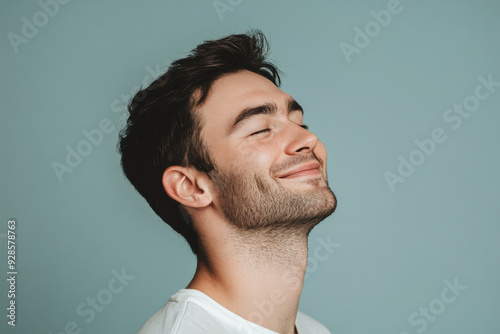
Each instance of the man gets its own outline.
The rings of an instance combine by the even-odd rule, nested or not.
[[[138,92],[129,105],[130,114],[126,128],[120,134],[120,148],[124,173],[160,217],[187,240],[198,260],[195,276],[186,288],[179,291],[140,328],[139,334],[150,333],[253,333],[314,334],[330,333],[322,324],[298,311],[299,299],[303,284],[308,252],[308,236],[313,227],[335,210],[337,200],[327,184],[325,147],[303,122],[303,109],[293,98],[279,89],[280,79],[278,69],[266,59],[268,49],[266,39],[259,30],[246,34],[234,35],[201,44],[186,58],[175,61],[166,73],[145,89]]]

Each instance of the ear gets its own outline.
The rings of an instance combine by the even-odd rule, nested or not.
[[[196,208],[200,208],[208,206],[213,201],[205,179],[205,174],[192,168],[177,166],[171,166],[165,170],[162,180],[163,186],[169,197],[175,200],[184,206]]]

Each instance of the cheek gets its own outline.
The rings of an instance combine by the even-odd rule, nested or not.
[[[264,145],[261,143],[256,142],[244,146],[235,151],[232,162],[233,166],[246,174],[254,175],[269,176],[272,165],[277,161],[280,156],[278,145]]]
[[[265,170],[267,174],[273,164],[280,156],[279,152],[268,147],[260,147],[256,146],[247,150],[241,154],[241,163],[245,165],[247,169],[256,170]]]
[[[259,174],[268,175],[270,169],[273,164],[279,157],[279,153],[275,148],[264,147],[261,145],[248,145],[244,147],[232,146],[229,145],[217,147],[217,152],[214,152],[213,156],[215,164],[224,169],[228,169],[237,174]]]

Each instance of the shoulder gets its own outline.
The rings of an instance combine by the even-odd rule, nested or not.
[[[201,292],[183,289],[171,296],[168,302],[147,320],[136,334],[195,334],[218,333],[235,333],[238,328],[242,325],[238,320],[233,319],[219,309],[216,304],[201,293]]]
[[[309,316],[299,311],[296,318],[296,326],[299,334],[331,334],[331,332],[322,324],[316,320]]]
[[[136,334],[190,334],[205,333],[212,328],[217,326],[217,324],[207,311],[196,303],[186,300],[176,301],[170,300],[168,302],[147,320]]]
[[[171,297],[168,302],[157,311],[142,325],[137,334],[177,334],[180,323],[182,323],[187,311],[188,303],[181,301],[173,300]]]

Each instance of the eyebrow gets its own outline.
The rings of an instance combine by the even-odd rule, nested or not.
[[[238,113],[238,115],[228,130],[228,134],[232,133],[236,130],[242,125],[244,121],[254,116],[263,114],[264,115],[273,115],[277,114],[278,110],[277,104],[273,102],[269,102],[258,106],[245,108]],[[288,115],[289,114],[294,111],[300,111],[304,113],[303,109],[297,101],[290,97],[287,101],[286,111]]]

